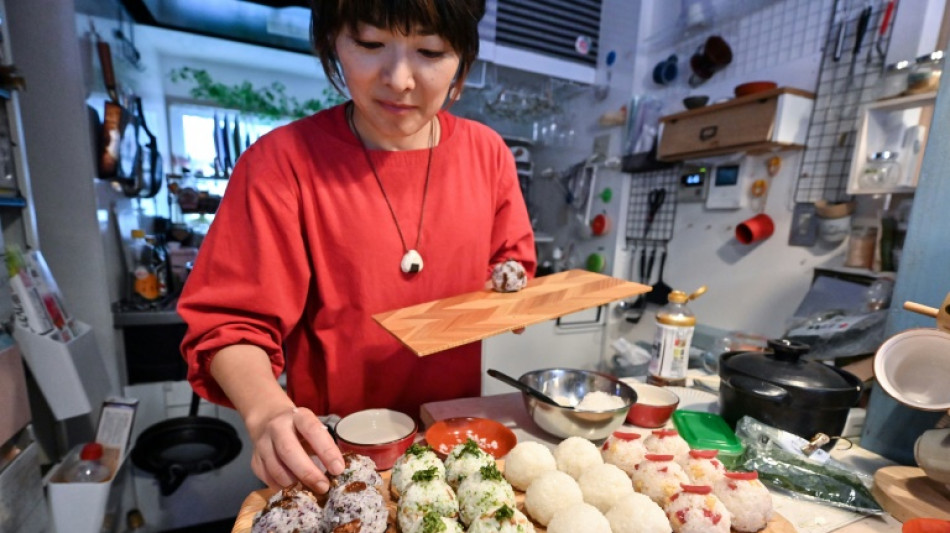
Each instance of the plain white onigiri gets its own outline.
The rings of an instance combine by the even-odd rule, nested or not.
[[[726,475],[713,485],[713,490],[731,514],[731,525],[736,531],[745,532],[753,532],[758,531],[766,527],[773,514],[773,504],[770,492],[757,478],[751,479],[736,479],[743,476],[747,473],[731,473]]]
[[[610,525],[612,533],[671,533],[672,530],[668,519],[662,508],[645,495],[634,492],[627,495],[619,500],[609,509],[605,515]]]
[[[673,455],[675,459],[681,466],[685,466],[689,455],[690,448],[687,442],[680,436],[676,430],[656,430],[644,440],[644,446],[649,454],[669,455]]]
[[[603,459],[597,446],[587,439],[575,436],[567,438],[560,443],[553,452],[558,470],[567,473],[576,480],[585,472],[592,467],[603,463]]]
[[[611,533],[610,524],[604,515],[595,507],[585,502],[567,507],[562,506],[561,510],[554,514],[546,529],[547,533]]]
[[[532,481],[544,472],[558,469],[556,460],[548,447],[535,441],[521,441],[505,456],[504,477],[516,490],[525,491]]]
[[[646,459],[639,465],[631,477],[633,482],[634,489],[638,492],[646,495],[659,505],[665,506],[669,498],[678,492],[683,484],[690,484],[689,479],[682,466],[675,462],[671,456],[654,456],[648,454]]]
[[[643,440],[639,433],[615,431],[605,442],[602,448],[602,455],[604,462],[615,465],[628,474],[631,475],[639,463],[643,460],[646,450],[643,444]]]
[[[524,506],[527,513],[537,522],[542,525],[547,526],[555,512],[571,505],[583,502],[583,494],[575,479],[563,472],[556,470],[543,473],[531,483],[525,492]]]
[[[602,512],[606,512],[622,497],[634,492],[631,480],[627,474],[615,465],[607,464],[602,464],[593,467],[582,475],[578,481],[585,502],[592,505]]]
[[[707,486],[689,486],[695,489],[706,489],[709,493],[696,493],[685,490],[674,495],[665,509],[669,521],[674,533],[730,533],[731,525],[730,515],[724,504],[711,492],[711,488]]]

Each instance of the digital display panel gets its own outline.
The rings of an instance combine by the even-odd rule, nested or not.
[[[714,184],[717,186],[733,186],[738,184],[739,172],[739,165],[729,165],[727,166],[720,166],[716,168],[716,175]]]
[[[682,187],[689,188],[701,187],[705,182],[707,171],[705,167],[693,167],[690,171],[681,175],[680,180]]]

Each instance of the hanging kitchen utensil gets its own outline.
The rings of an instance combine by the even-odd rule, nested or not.
[[[653,286],[653,290],[645,295],[647,302],[662,305],[667,303],[670,292],[672,292],[672,288],[663,281],[663,273],[668,252],[665,245],[660,251],[659,270],[657,281]]]
[[[153,474],[158,480],[161,494],[166,497],[176,491],[188,475],[205,473],[221,467],[232,461],[240,452],[242,444],[237,432],[230,424],[217,418],[198,416],[200,397],[194,392],[188,416],[166,420],[150,426],[138,438],[132,452],[132,462],[137,468]]]
[[[650,190],[648,194],[648,211],[643,234],[643,238],[647,238],[656,216],[663,204],[666,196],[666,189],[661,187]]]
[[[138,140],[138,124],[133,114],[122,105],[117,88],[110,47],[108,43],[102,40],[93,27],[92,32],[96,41],[96,46],[101,67],[105,86],[110,98],[105,103],[102,125],[101,142],[102,149],[98,155],[98,176],[103,179],[116,180],[129,184],[133,183],[135,170],[141,158]]]
[[[139,147],[140,154],[135,163],[131,182],[120,181],[122,191],[127,197],[136,198],[150,198],[157,194],[160,184],[156,188],[156,169],[156,165],[161,166],[161,158],[157,151],[157,144],[155,136],[151,134],[146,125],[140,97],[134,97],[134,104],[135,119],[138,125],[137,130],[137,136],[141,138],[141,133],[147,134],[148,142],[144,147]]]
[[[221,132],[221,142],[223,147],[224,161],[223,163],[224,167],[224,173],[226,177],[230,176],[230,173],[233,168],[231,153],[231,145],[230,126],[229,116],[225,114]]]

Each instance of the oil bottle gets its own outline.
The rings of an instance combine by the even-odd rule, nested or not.
[[[656,312],[656,330],[648,372],[647,382],[654,385],[671,386],[685,386],[690,346],[696,322],[695,316],[686,304],[706,292],[706,286],[702,286],[691,294],[687,295],[684,291],[676,290],[671,291],[668,297],[668,303]]]

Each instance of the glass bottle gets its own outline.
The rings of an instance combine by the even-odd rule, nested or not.
[[[131,234],[133,239],[130,245],[130,260],[132,291],[133,300],[139,303],[147,303],[155,301],[160,297],[158,280],[152,264],[153,251],[154,247],[148,242],[144,231],[140,229],[134,229]]]
[[[664,386],[684,386],[686,382],[686,374],[688,363],[690,346],[697,318],[687,306],[687,302],[698,297],[706,291],[706,287],[702,286],[693,293],[688,295],[684,291],[675,290],[670,292],[667,304],[656,313],[656,330],[648,372],[647,383]]]
[[[102,463],[103,448],[101,444],[96,442],[92,442],[84,445],[80,452],[79,461],[70,471],[67,477],[68,481],[89,483],[96,482],[101,482],[107,480],[111,475],[110,469]]]

